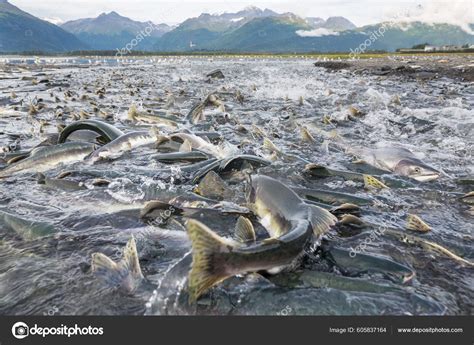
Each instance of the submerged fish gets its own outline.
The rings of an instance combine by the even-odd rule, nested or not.
[[[404,148],[390,147],[384,147],[382,148],[371,149],[363,148],[349,148],[347,152],[356,156],[368,164],[380,169],[395,173],[402,176],[406,176],[421,182],[431,181],[437,179],[440,175],[439,171],[429,166],[416,157],[410,150]]]
[[[129,110],[127,115],[128,119],[134,122],[139,122],[158,125],[169,126],[167,127],[177,128],[178,124],[174,121],[170,119],[151,114],[138,111],[135,105],[132,105]]]
[[[37,173],[37,183],[49,187],[57,189],[60,189],[68,191],[75,191],[79,190],[86,189],[86,187],[83,183],[66,179],[58,178],[52,178],[48,177],[41,173]]]
[[[413,279],[415,272],[407,266],[398,263],[387,258],[361,253],[353,249],[348,250],[334,247],[329,250],[331,258],[341,271],[356,273],[354,272],[378,272],[387,275],[395,276],[397,281],[405,283]]]
[[[415,185],[407,180],[397,177],[399,178],[388,176],[372,175],[351,171],[343,171],[330,168],[314,163],[310,163],[305,166],[304,172],[308,177],[325,178],[335,176],[348,180],[360,182],[363,182],[366,188],[375,187],[406,188],[415,187]],[[374,168],[382,173],[385,171]],[[379,181],[383,179],[383,182]]]
[[[36,238],[50,235],[56,233],[56,228],[51,224],[44,222],[37,221],[31,220],[12,214],[0,210],[0,224],[3,229],[11,230],[21,237],[25,240],[31,240]]]
[[[276,273],[294,264],[298,260],[306,246],[313,240],[317,240],[336,223],[336,218],[329,212],[316,206],[306,204],[293,191],[283,184],[269,177],[263,176],[252,177],[246,198],[254,212],[260,219],[261,224],[265,227],[271,237],[262,241],[245,243],[220,237],[206,226],[198,221],[191,219],[187,221],[187,228],[192,244],[193,259],[188,284],[190,302],[194,302],[211,287],[232,276],[248,272],[266,270],[270,273]]]
[[[8,177],[19,173],[42,172],[49,170],[60,164],[70,163],[83,160],[88,155],[92,152],[95,146],[93,144],[77,142],[72,142],[46,147],[41,147],[32,151],[28,157],[18,162],[11,165],[0,171],[0,178]]]

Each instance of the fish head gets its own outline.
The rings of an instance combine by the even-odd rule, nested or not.
[[[280,182],[270,177],[262,175],[254,175],[249,178],[249,182],[247,183],[246,196],[247,205],[258,218],[261,224],[267,231],[271,237],[278,237],[289,232],[291,228],[293,220],[300,220],[307,216],[306,209],[302,209],[302,201],[292,190]]]
[[[400,175],[409,177],[416,180],[421,182],[425,182],[435,180],[440,177],[440,172],[417,159],[402,159],[396,166],[394,170]]]

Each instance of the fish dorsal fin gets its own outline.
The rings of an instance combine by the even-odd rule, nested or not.
[[[350,212],[355,212],[360,210],[360,207],[357,205],[350,203],[344,203],[340,205],[335,207],[330,210],[332,212],[343,212],[341,211]]]
[[[215,171],[212,170],[207,173],[194,190],[194,192],[202,196],[207,197],[216,196],[223,197],[223,195],[226,191],[230,190],[225,182]]]
[[[12,158],[7,161],[7,165],[10,165],[16,162],[23,160],[23,159],[28,157],[28,155],[19,155],[17,156]]]
[[[266,138],[266,135],[263,130],[259,127],[257,125],[253,124],[251,129],[253,133],[259,136],[264,138],[265,136]]]
[[[356,216],[349,214],[346,214],[342,215],[339,221],[340,224],[351,225],[356,225],[361,227],[365,227],[367,224],[360,218]]]
[[[338,219],[328,211],[319,207],[315,205],[307,205],[309,212],[309,219],[310,219],[314,234],[319,237],[328,231],[331,227],[335,225]]]
[[[323,123],[328,125],[332,124],[332,120],[330,116],[328,115],[324,115],[322,119],[322,121]]]
[[[187,139],[185,139],[183,143],[181,145],[179,149],[179,152],[191,152],[192,150],[192,146],[191,142]]]
[[[140,218],[144,219],[156,217],[166,215],[166,211],[172,212],[170,213],[179,215],[184,211],[178,207],[162,201],[158,200],[152,200],[147,203],[140,212]]]
[[[300,128],[300,133],[303,141],[309,143],[313,143],[316,141],[312,135],[307,128],[303,126],[303,127]]]
[[[41,147],[36,147],[32,149],[29,153],[21,154],[12,158],[7,161],[7,164],[10,165],[26,158],[32,157],[36,155],[46,148],[45,146],[39,146]]]
[[[132,104],[129,108],[127,115],[128,120],[132,121],[136,121],[136,116],[138,115],[138,111],[137,108],[135,104]]]
[[[277,153],[281,152],[277,147],[269,138],[265,137],[263,140],[263,147],[268,150],[270,151],[277,152]]]
[[[156,141],[156,147],[158,147],[162,144],[167,142],[170,141],[170,138],[164,135],[158,135]]]
[[[254,242],[256,241],[256,236],[255,231],[253,225],[249,219],[245,217],[241,216],[240,216],[237,221],[235,228],[235,238],[239,241],[243,243]]]
[[[365,174],[363,175],[364,183],[364,187],[369,189],[370,188],[381,189],[390,188],[376,178],[370,175]]]
[[[38,146],[40,147],[36,147],[31,150],[29,154],[29,157],[35,156],[36,155],[46,148],[45,146]]]
[[[423,232],[425,233],[431,231],[431,227],[422,220],[419,216],[412,214],[408,214],[407,218],[406,229],[414,231]]]
[[[45,184],[46,178],[46,176],[42,173],[37,173],[36,178],[37,176],[37,183],[40,184]]]

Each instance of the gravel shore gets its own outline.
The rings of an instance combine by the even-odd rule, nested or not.
[[[463,81],[474,82],[474,54],[454,54],[437,56],[429,55],[414,55],[400,56],[400,55],[366,59],[331,61],[319,61],[315,62],[315,67],[323,67],[329,70],[335,70],[346,69],[358,74],[366,74],[386,76],[398,76],[419,79],[435,79],[445,77]]]

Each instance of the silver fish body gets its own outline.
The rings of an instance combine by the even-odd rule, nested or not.
[[[302,254],[306,246],[314,237],[318,239],[335,224],[336,218],[327,211],[316,206],[306,204],[289,188],[278,181],[266,176],[255,176],[251,180],[246,197],[250,207],[259,218],[271,237],[267,239],[251,243],[244,243],[234,240],[222,238],[203,224],[193,219],[188,220],[187,227],[192,244],[192,252],[193,258],[188,285],[190,302],[194,301],[211,287],[232,276],[245,273],[266,270],[271,273],[277,273],[286,267],[291,266]]]
[[[153,132],[145,131],[137,131],[133,132],[127,133],[119,137],[107,144],[94,151],[89,158],[89,162],[94,162],[103,159],[110,159],[117,158],[126,152],[138,147],[151,144],[156,143],[158,139],[158,135]]]
[[[20,173],[43,172],[53,168],[60,164],[67,164],[83,160],[88,155],[92,152],[95,146],[93,144],[77,142],[72,142],[68,143],[60,144],[54,146],[42,147],[33,150],[28,157],[18,162],[11,165],[0,171],[0,178],[8,177]]]
[[[368,164],[380,169],[400,175],[409,177],[421,182],[431,181],[439,178],[440,172],[419,159],[408,149],[395,147],[383,147],[374,149],[362,148],[351,148],[347,150],[347,152],[356,156]]]

